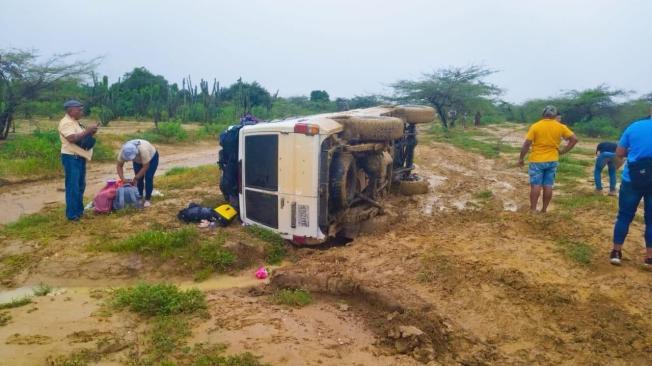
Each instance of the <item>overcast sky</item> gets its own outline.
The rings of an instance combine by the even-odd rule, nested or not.
[[[397,80],[418,78],[422,73],[444,67],[480,64],[500,71],[488,80],[505,89],[504,99],[514,102],[555,95],[562,90],[589,88],[604,83],[614,87],[645,93],[652,92],[652,0],[445,0],[357,1],[347,0],[203,1],[117,0],[73,1],[0,0],[0,48],[34,48],[44,55],[65,52],[81,52],[81,57],[105,56],[98,72],[108,75],[111,82],[134,67],[143,66],[173,82],[180,82],[183,76],[190,74],[196,82],[201,78],[216,78],[226,86],[241,76],[246,81],[256,80],[273,92],[279,89],[282,96],[304,95],[315,89],[325,89],[332,97],[389,92],[387,85]]]

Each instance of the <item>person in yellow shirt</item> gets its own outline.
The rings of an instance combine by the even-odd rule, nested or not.
[[[567,153],[575,146],[578,141],[574,133],[557,119],[559,115],[555,107],[549,105],[543,109],[543,119],[533,124],[529,129],[521,150],[519,160],[519,166],[524,166],[524,159],[530,149],[528,174],[530,178],[530,210],[535,213],[539,198],[543,189],[543,204],[541,212],[545,213],[553,196],[553,188],[558,164],[559,156]],[[561,139],[567,140],[567,145],[560,149]]]

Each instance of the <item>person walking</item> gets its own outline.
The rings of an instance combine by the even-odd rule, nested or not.
[[[139,193],[144,199],[143,207],[151,207],[151,198],[154,186],[154,176],[158,166],[159,158],[159,154],[156,148],[148,141],[141,139],[135,139],[127,142],[123,145],[118,155],[116,168],[119,178],[126,183],[124,176],[124,163],[128,161],[132,161],[135,177],[131,180],[131,184],[137,186]]]
[[[88,128],[84,128],[79,122],[83,114],[83,104],[76,100],[69,100],[64,103],[65,114],[58,126],[58,130],[61,143],[61,161],[64,169],[65,181],[65,194],[66,208],[65,213],[68,220],[73,221],[78,221],[83,215],[84,208],[83,199],[86,183],[86,162],[92,160],[94,140],[92,137],[97,132],[98,128],[97,124],[91,124]]]
[[[617,182],[616,173],[616,163],[615,159],[617,146],[616,142],[605,141],[598,144],[596,148],[596,157],[594,169],[594,176],[595,188],[597,193],[602,193],[603,188],[602,185],[602,172],[605,166],[608,166],[609,182],[609,196],[616,196],[616,186]]]
[[[575,146],[578,141],[574,133],[565,125],[556,120],[558,113],[555,107],[550,105],[545,107],[542,114],[544,118],[533,124],[529,129],[521,150],[518,163],[520,167],[524,166],[524,159],[530,149],[528,174],[530,178],[530,212],[536,212],[538,201],[543,189],[543,204],[541,212],[546,213],[553,194],[553,188],[558,164],[559,156],[567,153]],[[566,139],[567,144],[560,150],[561,139]]]
[[[628,233],[630,224],[634,218],[640,202],[644,200],[644,215],[645,227],[644,236],[646,248],[646,253],[643,264],[652,268],[652,139],[652,116],[632,123],[623,133],[618,143],[616,151],[616,166],[620,167],[626,157],[627,161],[621,175],[621,183],[619,195],[618,212],[613,235],[613,246],[610,256],[610,262],[615,265],[620,265],[622,260],[622,248]]]

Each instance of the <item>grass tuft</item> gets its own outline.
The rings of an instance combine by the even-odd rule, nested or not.
[[[51,292],[52,291],[52,287],[46,284],[40,283],[39,285],[32,289],[35,296],[45,296]]]
[[[191,289],[184,291],[180,290],[177,286],[170,284],[153,284],[141,283],[134,287],[118,289],[113,293],[113,305],[118,309],[122,309],[126,308],[133,312],[147,316],[179,314],[191,314],[200,312],[206,308],[205,296],[199,289]]]
[[[0,327],[2,326],[6,326],[11,320],[12,319],[11,315],[7,312],[6,311],[4,312],[0,312]]]
[[[266,261],[270,264],[279,264],[284,259],[287,254],[285,246],[285,241],[279,234],[261,227],[255,226],[245,226],[245,232],[263,241],[267,244],[266,253]]]
[[[577,242],[563,239],[556,242],[561,249],[566,255],[569,258],[575,262],[584,265],[590,265],[595,252],[594,248],[588,244],[581,242]]]
[[[20,307],[28,304],[32,303],[32,299],[29,297],[22,297],[24,298],[17,299],[13,299],[11,302],[0,304],[0,310],[2,310]]]
[[[311,294],[307,291],[302,289],[282,289],[277,291],[271,295],[271,301],[276,304],[297,307],[302,307],[308,305],[312,302],[312,298]]]
[[[116,243],[109,243],[105,249],[115,252],[126,252],[157,253],[168,256],[170,252],[196,242],[199,238],[199,233],[195,227],[186,227],[178,230],[169,232],[157,230],[150,230],[135,234],[123,240]]]

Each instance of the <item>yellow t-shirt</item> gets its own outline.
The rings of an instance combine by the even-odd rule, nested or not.
[[[531,125],[525,139],[532,141],[531,151],[529,158],[529,162],[553,162],[559,160],[559,153],[558,149],[562,138],[567,139],[575,134],[565,125],[554,119],[543,119]]]
[[[93,149],[85,150],[73,143],[71,143],[64,137],[74,134],[80,133],[84,131],[79,122],[74,119],[67,114],[62,118],[59,124],[58,128],[61,145],[61,154],[77,155],[83,157],[87,160],[91,160],[93,152]]]

